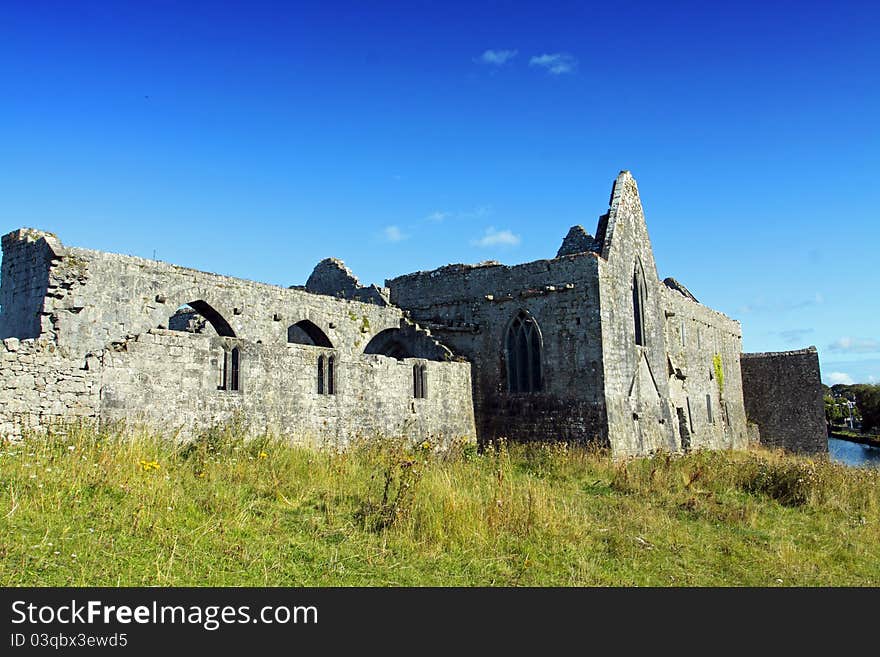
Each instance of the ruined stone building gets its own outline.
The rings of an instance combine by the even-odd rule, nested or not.
[[[384,288],[363,286],[339,260],[322,260],[305,285],[284,288],[197,271],[150,260],[64,246],[53,234],[24,228],[4,236],[0,304],[0,435],[18,436],[25,430],[75,418],[127,424],[183,437],[234,417],[244,420],[254,431],[270,431],[313,444],[343,444],[358,437],[389,435],[442,439],[560,439],[609,445],[615,455],[711,448],[740,448],[769,428],[771,442],[793,449],[824,450],[815,428],[823,416],[816,350],[742,357],[740,323],[699,303],[680,282],[658,277],[636,182],[627,171],[614,181],[609,208],[599,219],[595,238],[578,226],[571,229],[555,257],[513,266],[492,263],[453,265],[393,278]],[[783,393],[787,385],[801,391],[793,396]]]

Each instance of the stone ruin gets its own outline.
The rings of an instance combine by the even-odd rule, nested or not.
[[[615,180],[608,210],[599,217],[595,238],[579,226],[571,227],[555,257],[511,266],[492,261],[417,272],[386,281],[384,287],[363,286],[340,259],[322,259],[304,286],[280,287],[173,266],[162,262],[65,246],[52,233],[24,228],[4,235],[0,306],[0,436],[13,438],[73,419],[150,428],[165,435],[183,437],[238,417],[253,431],[270,431],[300,443],[343,445],[355,439],[389,435],[448,440],[562,440],[608,446],[615,456],[742,447],[761,436],[788,449],[813,452],[827,449],[818,432],[822,403],[816,349],[776,354],[742,355],[740,323],[702,304],[675,278],[659,279],[635,179],[625,170]]]

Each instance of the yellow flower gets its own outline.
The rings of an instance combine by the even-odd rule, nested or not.
[[[265,452],[262,452],[262,450],[259,454],[259,458],[267,458],[268,456],[269,455]]]

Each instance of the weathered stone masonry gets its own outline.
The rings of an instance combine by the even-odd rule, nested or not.
[[[744,447],[757,433],[747,419],[743,399],[743,379],[740,371],[741,331],[739,323],[697,302],[693,295],[674,279],[659,280],[635,179],[626,171],[615,180],[608,211],[599,218],[595,239],[578,225],[568,232],[555,258],[513,266],[490,263],[474,266],[454,265],[386,280],[392,303],[403,308],[456,352],[472,361],[476,422],[482,441],[504,436],[520,439],[561,439],[609,444],[615,455],[642,454],[658,450]],[[528,391],[511,384],[511,366],[531,357],[532,349],[518,355],[506,342],[519,316],[534,324],[540,358],[540,377]],[[776,398],[773,403],[786,405],[791,398]],[[786,413],[796,423],[796,408]],[[797,422],[797,430],[812,430]]]
[[[53,420],[80,417],[145,424],[169,434],[182,434],[241,415],[256,430],[268,429],[301,441],[344,443],[357,436],[404,435],[450,439],[474,437],[469,364],[453,361],[450,351],[405,318],[399,309],[234,279],[137,258],[64,247],[51,235],[24,229],[4,237],[0,334],[4,338],[2,355],[0,429],[6,434],[18,434],[24,426],[41,426]],[[212,328],[202,334],[167,330],[169,320],[184,303],[200,310]],[[290,327],[305,321],[325,335],[331,347],[289,343]],[[237,347],[239,356],[238,390],[222,389],[224,366],[230,378],[230,353]],[[326,365],[333,356],[333,393],[319,394],[317,363],[324,355],[324,377],[330,376]],[[413,393],[413,365],[424,366],[429,394],[415,399]],[[388,357],[370,344],[395,347],[397,357]],[[42,304],[34,302],[41,285],[47,289]]]
[[[699,303],[680,282],[659,277],[635,180],[625,171],[614,182],[608,211],[599,217],[595,238],[578,225],[569,230],[555,258],[514,265],[453,265],[387,280],[385,287],[363,286],[340,260],[320,261],[304,287],[283,288],[182,268],[160,262],[67,247],[51,234],[24,228],[4,236],[0,305],[0,434],[20,435],[22,428],[75,417],[148,426],[168,434],[189,435],[203,427],[240,416],[256,430],[271,430],[299,441],[341,444],[359,436],[386,435],[453,438],[559,439],[608,445],[616,456],[707,448],[741,448],[755,438],[757,424],[768,443],[808,451],[823,451],[824,427],[817,428],[818,361],[807,363],[800,352],[744,357],[739,323]]]

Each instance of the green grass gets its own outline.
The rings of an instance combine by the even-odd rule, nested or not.
[[[428,445],[411,448],[397,441],[379,441],[340,453],[290,447],[264,437],[245,441],[232,430],[218,430],[187,446],[175,445],[146,435],[123,437],[70,428],[67,433],[33,438],[0,447],[0,585],[118,586],[247,585],[321,586],[340,585],[655,585],[880,585],[880,473],[763,451],[698,453],[683,457],[658,456],[615,463],[603,453],[556,444],[500,446],[480,456],[463,444],[441,455]]]

